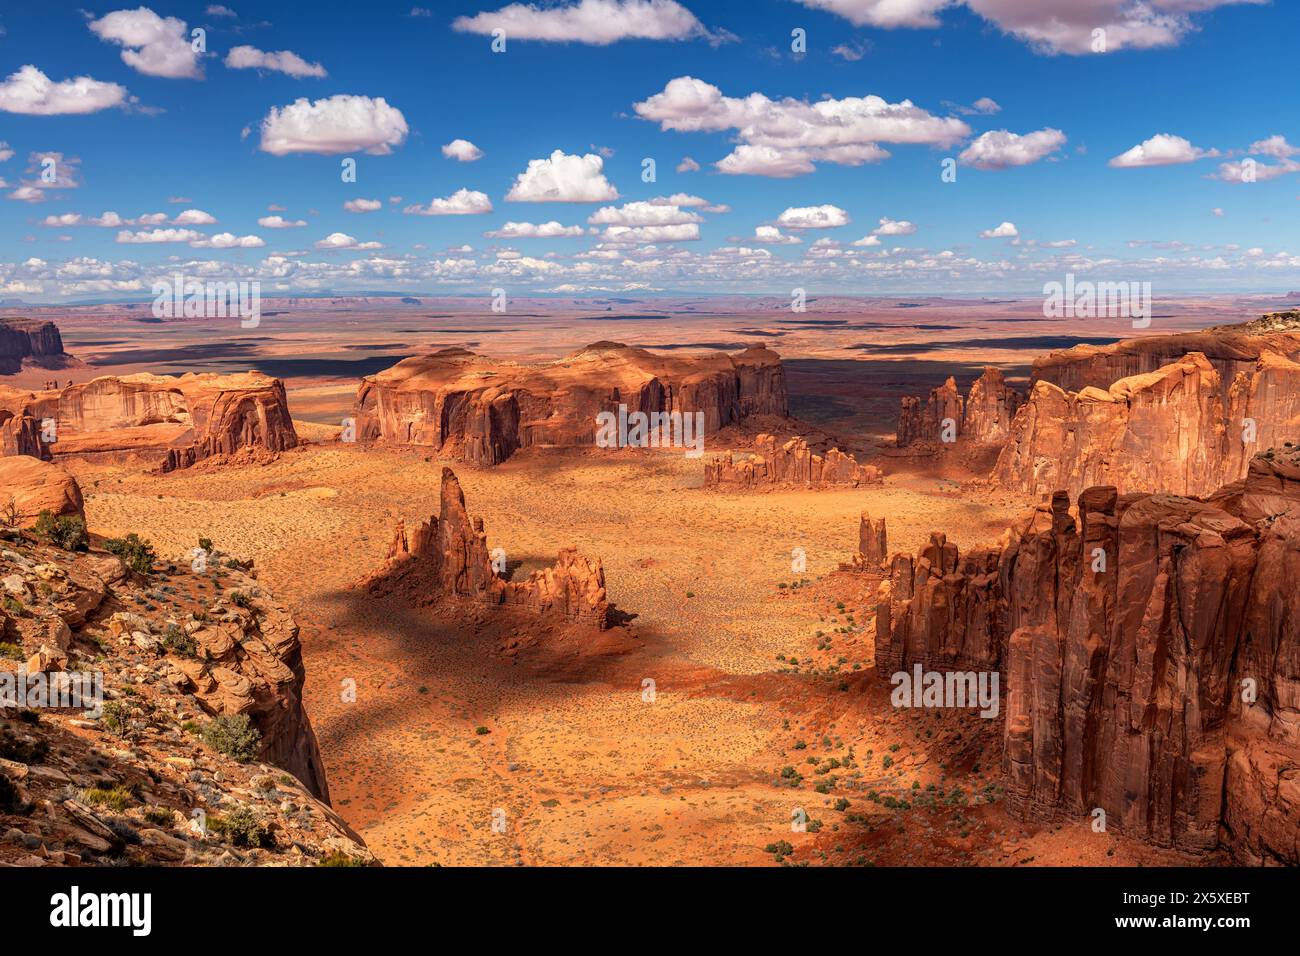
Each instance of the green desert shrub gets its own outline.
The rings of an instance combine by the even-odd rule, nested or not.
[[[209,815],[207,821],[208,829],[230,842],[234,846],[244,848],[265,848],[274,846],[274,840],[270,831],[250,808],[241,806],[222,816]]]
[[[41,510],[33,527],[33,532],[40,540],[68,551],[86,550],[89,542],[85,522],[79,515],[54,515],[50,510]]]
[[[260,732],[253,726],[246,714],[218,716],[204,726],[201,736],[204,742],[216,750],[240,762],[250,761],[257,756],[261,739]]]
[[[151,544],[133,532],[122,538],[107,539],[104,543],[105,549],[122,559],[132,571],[142,574],[149,574],[156,559],[156,554]]]

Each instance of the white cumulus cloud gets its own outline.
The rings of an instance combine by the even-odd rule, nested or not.
[[[87,76],[56,82],[31,64],[23,66],[0,83],[0,111],[26,115],[53,115],[86,114],[124,105],[127,101],[127,90],[115,83],[97,81]]]
[[[971,128],[957,117],[937,117],[906,99],[893,104],[878,96],[828,98],[812,103],[792,98],[773,100],[758,92],[741,98],[724,95],[718,87],[689,75],[670,80],[662,91],[633,106],[640,118],[659,123],[661,129],[683,132],[715,132],[735,130],[739,143],[732,153],[714,165],[723,173],[788,177],[811,172],[816,162],[855,165],[881,161],[890,155],[879,143],[949,146],[968,136]]]
[[[457,31],[489,35],[495,30],[504,30],[508,40],[533,40],[607,45],[626,39],[679,40],[711,35],[693,14],[674,0],[580,0],[576,3],[542,6],[530,3],[512,3],[498,10],[455,18],[452,25]]]
[[[457,138],[441,147],[441,151],[444,156],[462,162],[473,162],[481,158],[485,154],[474,144],[466,139]]]
[[[197,209],[187,209],[176,216],[172,221],[174,225],[207,225],[214,224],[218,221],[207,212]]]
[[[881,217],[877,228],[871,232],[874,236],[891,236],[914,234],[917,230],[916,224],[906,220],[894,220],[887,217]]]
[[[383,204],[380,200],[363,198],[348,200],[343,204],[343,208],[347,211],[355,213],[363,213],[376,211],[382,208]]]
[[[278,156],[296,152],[328,154],[362,151],[376,155],[385,155],[404,142],[409,131],[404,115],[384,99],[357,95],[340,94],[313,101],[301,97],[285,107],[273,107],[261,123],[261,150]]]
[[[1051,127],[1021,135],[1004,130],[996,130],[983,133],[959,154],[959,160],[964,164],[983,170],[994,170],[1027,165],[1043,158],[1060,149],[1068,139],[1062,131]]]
[[[617,189],[606,178],[603,172],[604,159],[597,154],[571,155],[557,149],[547,158],[530,160],[525,171],[519,174],[506,196],[506,201],[529,202],[600,202],[620,199]]]
[[[538,224],[526,222],[518,222],[508,221],[499,229],[483,233],[485,237],[501,239],[542,238],[561,238],[582,236],[585,231],[580,225],[566,226],[554,220]]]
[[[1004,221],[994,228],[984,230],[979,233],[980,238],[992,239],[995,238],[1015,238],[1019,236],[1018,230],[1014,223],[1008,221]]]
[[[104,40],[124,47],[120,57],[128,65],[142,74],[168,78],[201,79],[202,75],[198,53],[194,51],[185,21],[172,17],[161,17],[150,9],[143,6],[133,10],[118,10],[88,24],[91,31]]]
[[[820,206],[806,207],[791,207],[782,212],[777,219],[777,225],[792,229],[834,228],[846,225],[851,221],[846,211],[833,205],[825,204]]]
[[[1159,133],[1110,160],[1108,165],[1117,168],[1132,168],[1190,163],[1202,158],[1217,156],[1219,151],[1213,149],[1207,150],[1195,147],[1185,138],[1165,133]]]
[[[228,232],[215,234],[209,238],[192,241],[190,245],[197,248],[229,249],[234,248],[257,248],[265,246],[265,241],[255,235],[237,236]]]
[[[403,210],[404,214],[430,216],[483,214],[491,212],[493,208],[489,197],[484,193],[461,188],[447,198],[434,198],[426,206],[409,205]]]
[[[305,227],[307,224],[305,220],[287,220],[279,215],[270,215],[258,219],[258,224],[264,228],[279,229]]]
[[[354,237],[341,232],[333,232],[323,239],[316,242],[315,247],[319,249],[330,250],[369,250],[382,248],[382,244],[377,242],[360,242]]]
[[[116,237],[115,242],[121,244],[145,244],[191,242],[205,238],[202,234],[192,229],[161,228],[133,232],[129,230],[121,230]]]
[[[328,74],[320,63],[311,63],[291,51],[266,52],[249,45],[239,45],[229,51],[224,61],[226,66],[233,69],[257,69],[279,72],[297,78],[309,77],[322,78]]]

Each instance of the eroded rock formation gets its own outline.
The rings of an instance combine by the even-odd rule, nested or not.
[[[298,626],[289,611],[244,575],[232,571],[219,618],[188,623],[184,629],[198,648],[195,657],[181,656],[169,662],[166,679],[181,691],[191,693],[207,713],[217,715],[247,714],[261,735],[259,758],[291,771],[316,797],[328,803],[329,793],[319,747],[302,699],[305,676]],[[129,633],[138,623],[137,615],[128,615],[125,621],[116,615],[108,622],[110,633]],[[245,596],[238,604],[230,599],[235,593]]]
[[[0,608],[0,629],[5,641],[0,671],[11,672],[26,658],[28,669],[53,673],[59,684],[93,694],[97,683],[106,701],[97,715],[85,706],[43,708],[39,721],[21,720],[15,702],[0,700],[0,769],[6,793],[28,810],[6,813],[7,825],[25,837],[0,844],[0,865],[315,865],[326,857],[375,862],[361,838],[331,809],[316,741],[302,704],[303,673],[297,629],[288,613],[236,568],[222,568],[223,596],[207,605],[202,620],[147,598],[155,584],[128,573],[120,559],[102,552],[72,553],[25,538],[7,540],[0,556],[4,593],[23,604],[23,614],[10,617]],[[192,733],[211,717],[245,714],[261,735],[257,754],[231,753]],[[211,580],[193,581],[187,568],[168,575],[171,601],[190,601],[197,610]],[[255,839],[217,825],[237,810],[260,830]],[[126,804],[110,808],[86,794],[113,788]],[[195,809],[205,812],[206,829],[194,827]],[[235,588],[248,599],[232,600]]]
[[[965,400],[960,394],[955,378],[949,377],[943,385],[932,390],[925,402],[911,396],[902,398],[895,444],[901,448],[916,446],[940,447],[955,444],[958,439],[983,444],[996,444],[1005,440],[1022,399],[1020,393],[1006,384],[1002,370],[987,366],[981,376],[973,382]]]
[[[598,342],[556,362],[532,365],[493,361],[456,347],[409,359],[363,380],[357,396],[358,438],[427,446],[479,464],[497,464],[523,448],[542,445],[572,447],[595,444],[597,414],[618,411],[619,404],[644,413],[702,413],[706,435],[751,415],[787,415],[788,405],[784,373],[777,354],[759,345],[733,355],[667,356],[612,342]]]
[[[1002,371],[994,367],[986,367],[980,377],[973,382],[966,399],[959,434],[972,441],[991,444],[1004,442],[1009,435],[1011,424],[1023,399],[1019,392],[1007,385]]]
[[[908,447],[918,443],[934,446],[941,441],[945,428],[955,437],[960,426],[963,415],[963,403],[955,379],[950,376],[943,385],[932,390],[924,404],[917,397],[905,396],[901,401],[900,415],[895,444],[899,447]]]
[[[374,595],[402,591],[422,604],[452,608],[468,606],[516,611],[561,622],[583,623],[603,630],[609,625],[610,614],[601,562],[581,555],[573,548],[561,548],[556,564],[532,573],[522,582],[509,581],[498,573],[502,558],[494,564],[481,518],[470,519],[460,484],[452,469],[443,467],[439,513],[408,533],[403,522],[398,522],[386,565],[369,580],[369,588]]]
[[[1226,388],[1218,368],[1203,353],[1193,352],[1155,370],[1121,379],[1104,390],[1089,386],[1070,393],[1046,381],[1037,382],[1011,428],[1011,436],[999,455],[991,477],[1002,486],[1040,496],[1061,488],[1077,496],[1082,489],[1097,484],[1113,484],[1122,492],[1163,490],[1178,494],[1203,495],[1244,476],[1252,453],[1300,435],[1300,364],[1278,353],[1263,350],[1248,371],[1238,371]]]
[[[858,549],[848,565],[841,565],[841,569],[876,575],[881,574],[886,569],[888,561],[888,550],[886,520],[882,518],[873,520],[868,512],[864,511],[860,517]]]
[[[1256,456],[1245,479],[1204,500],[1165,494],[1119,494],[1112,486],[1085,489],[1073,516],[1064,492],[1004,536],[999,546],[962,555],[939,534],[919,556],[895,555],[889,579],[878,588],[876,653],[879,672],[885,676],[919,663],[926,670],[999,670],[1004,680],[1004,755],[1009,811],[1029,818],[1085,817],[1102,807],[1109,825],[1160,845],[1198,851],[1222,844],[1246,862],[1300,863],[1300,800],[1296,799],[1300,741],[1300,597],[1289,582],[1300,572],[1300,449]]]
[[[795,437],[778,446],[775,436],[761,433],[755,440],[755,453],[739,460],[730,453],[705,463],[705,486],[759,489],[786,486],[817,488],[840,486],[849,487],[878,483],[883,480],[881,472],[875,466],[859,464],[853,456],[832,448],[824,456],[813,453],[803,438]]]
[[[25,365],[51,369],[59,369],[81,364],[65,352],[59,330],[53,322],[18,318],[0,318],[0,374],[11,374],[21,371]]]
[[[11,502],[20,527],[28,527],[34,524],[41,511],[48,510],[55,515],[74,515],[84,518],[84,503],[79,485],[73,477],[57,466],[37,458],[24,455],[0,457],[0,516],[7,512]]]
[[[0,395],[0,406],[14,415],[53,421],[57,440],[49,447],[54,455],[159,455],[164,472],[185,467],[207,458],[261,461],[298,444],[281,381],[255,372],[232,375],[209,373],[163,376],[144,373],[126,376],[106,376],[58,390],[29,393],[7,391]]]

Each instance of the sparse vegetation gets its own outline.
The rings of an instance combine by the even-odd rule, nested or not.
[[[140,574],[149,574],[157,557],[151,544],[133,532],[122,538],[107,539],[104,543],[105,549],[123,560],[130,569]]]
[[[182,628],[175,624],[169,624],[161,640],[166,648],[185,657],[197,657],[197,641]]]
[[[78,515],[54,515],[50,510],[41,510],[32,529],[38,539],[67,551],[85,551],[88,547],[89,541],[84,520]]]
[[[202,740],[212,748],[240,762],[250,761],[257,756],[261,739],[261,733],[254,727],[246,714],[218,716],[204,726],[201,733]]]
[[[364,865],[359,859],[341,851],[335,850],[322,857],[316,864],[319,867],[363,867]]]
[[[131,734],[135,723],[132,716],[132,708],[130,704],[124,701],[109,701],[103,705],[100,723],[108,731],[122,737],[126,737]]]
[[[240,806],[223,816],[209,815],[207,819],[207,826],[210,831],[224,838],[237,848],[268,848],[274,846],[274,839],[269,829],[261,821],[255,812],[248,807]]]
[[[101,807],[120,812],[126,809],[136,798],[130,789],[121,786],[105,787],[98,785],[80,792],[81,801],[89,805]]]

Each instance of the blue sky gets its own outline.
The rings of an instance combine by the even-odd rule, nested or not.
[[[1300,158],[1296,95],[1287,73],[1300,32],[1294,4],[1168,0],[1137,8],[1127,0],[759,0],[570,0],[533,6],[465,3],[261,4],[231,1],[225,8],[197,2],[140,7],[10,4],[0,23],[0,297],[34,301],[147,295],[153,280],[168,272],[261,279],[264,293],[359,289],[433,293],[658,291],[907,293],[1035,292],[1066,274],[1152,281],[1156,294],[1200,290],[1272,291],[1300,288]],[[501,234],[508,221],[570,232],[553,239]],[[340,181],[346,157],[356,159],[356,183]],[[505,29],[505,52],[492,52],[491,28]],[[41,182],[42,160],[53,157],[56,181]],[[794,29],[805,31],[806,53],[791,51]],[[642,182],[644,159],[655,160],[656,182]],[[443,148],[457,139],[472,143],[452,159]],[[955,160],[955,182],[940,177],[944,159]],[[357,200],[379,201],[379,209],[353,213]],[[192,51],[194,29],[205,30],[203,52]]]

